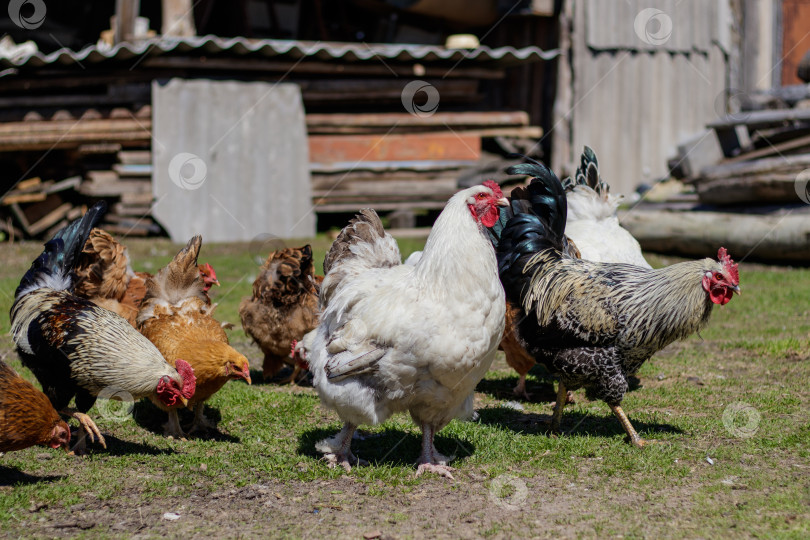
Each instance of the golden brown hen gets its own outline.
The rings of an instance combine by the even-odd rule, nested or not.
[[[253,285],[253,296],[244,298],[240,304],[239,313],[245,333],[252,337],[264,354],[263,373],[265,379],[272,377],[286,364],[293,365],[294,371],[288,382],[295,380],[301,368],[291,357],[291,345],[294,340],[299,340],[318,325],[319,317],[318,294],[322,276],[315,276],[311,245],[298,248],[287,248],[273,252],[269,255]]]
[[[194,236],[168,265],[146,281],[147,291],[137,318],[138,329],[155,345],[172,366],[177,359],[185,360],[194,368],[197,384],[195,395],[188,400],[188,408],[194,409],[194,420],[191,431],[200,430],[211,426],[203,414],[204,402],[223,387],[231,379],[244,379],[249,385],[251,381],[248,361],[245,356],[230,347],[227,336],[219,323],[211,316],[214,309],[204,291],[205,285],[197,266],[197,259],[202,240],[200,236]],[[182,437],[183,433],[179,423],[178,407],[169,408],[156,400],[151,400],[159,407],[168,411],[169,421],[166,427],[167,435]]]
[[[69,428],[56,411],[46,395],[18,375],[0,359],[0,452],[20,450],[35,445],[48,446],[52,448],[68,448],[70,437]]]
[[[136,317],[142,301],[146,293],[146,280],[153,276],[147,272],[133,272],[126,248],[105,231],[99,228],[93,228],[82,252],[75,270],[76,282],[74,293],[78,296],[89,299],[99,306],[119,314],[134,326]],[[214,285],[220,285],[214,270],[208,263],[197,266],[203,279],[205,293]]]

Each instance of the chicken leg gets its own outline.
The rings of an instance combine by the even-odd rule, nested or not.
[[[200,402],[194,408],[194,419],[191,427],[189,431],[189,434],[197,432],[205,432],[206,430],[215,428],[215,424],[204,415],[204,403]]]
[[[522,374],[519,378],[517,385],[513,389],[513,394],[519,397],[522,397],[528,401],[531,400],[531,396],[526,390],[526,374]]]
[[[185,435],[180,425],[178,410],[176,409],[170,409],[168,412],[168,421],[163,427],[165,436],[181,440],[185,438]]]
[[[360,459],[353,455],[350,448],[353,435],[357,427],[356,425],[346,422],[341,431],[332,437],[322,440],[316,444],[316,450],[324,454],[323,458],[331,469],[338,465],[342,466],[349,473],[352,465],[363,466],[368,465],[368,461]]]
[[[454,458],[445,456],[439,453],[435,447],[434,442],[435,429],[432,425],[425,423],[421,425],[423,437],[422,440],[422,452],[417,462],[418,466],[416,476],[420,476],[423,472],[432,472],[444,477],[454,480],[451,472],[456,470],[446,464]]]
[[[87,453],[86,446],[86,437],[90,436],[90,442],[99,442],[105,450],[106,448],[106,441],[93,420],[86,414],[73,409],[68,408],[61,411],[64,415],[75,418],[80,424],[80,428],[77,435],[77,440],[71,450],[73,455],[84,455]]]
[[[626,432],[630,443],[634,446],[641,448],[646,445],[659,442],[655,440],[646,440],[641,438],[633,427],[623,410],[619,405],[611,405],[610,407]]]
[[[564,407],[568,401],[568,393],[564,383],[561,379],[558,384],[557,396],[553,411],[551,422],[551,430],[552,434],[559,434],[562,415]]]

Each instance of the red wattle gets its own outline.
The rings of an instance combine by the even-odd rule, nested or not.
[[[493,226],[497,221],[499,217],[499,212],[498,208],[494,206],[490,206],[485,214],[481,217],[481,222],[484,226],[488,228]]]

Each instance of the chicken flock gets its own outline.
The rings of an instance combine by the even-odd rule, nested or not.
[[[403,263],[399,248],[373,209],[362,210],[340,233],[324,258],[324,276],[317,275],[310,245],[271,252],[238,310],[244,331],[262,351],[264,380],[274,377],[287,364],[293,369],[286,382],[296,382],[308,371],[322,404],[336,412],[344,427],[314,447],[329,465],[350,468],[367,463],[351,451],[353,436],[359,425],[378,425],[397,412],[407,412],[423,434],[416,475],[428,472],[452,478],[451,458],[438,453],[433,437],[452,420],[474,416],[474,389],[487,373],[499,348],[520,377],[514,393],[528,397],[525,374],[538,362],[559,381],[550,427],[558,433],[570,392],[583,387],[590,398],[606,402],[635,446],[645,445],[620,406],[631,376],[657,351],[704,328],[715,304],[726,305],[740,289],[738,267],[721,246],[716,257],[653,269],[643,257],[638,243],[617,221],[619,200],[600,177],[595,153],[586,147],[575,175],[562,183],[547,166],[531,160],[511,168],[508,173],[532,179],[505,197],[498,184],[489,180],[453,195],[436,221],[423,250]],[[125,246],[96,226],[106,211],[102,201],[50,239],[19,283],[10,312],[11,331],[20,359],[40,383],[40,391],[0,360],[0,453],[41,445],[86,454],[88,441],[106,447],[105,437],[88,413],[98,399],[149,400],[166,413],[165,434],[178,439],[213,427],[203,414],[206,401],[232,379],[252,383],[248,358],[231,346],[208,290],[219,282],[211,265],[198,262],[203,238],[196,236],[156,275],[133,272]],[[187,432],[180,423],[179,410],[193,410],[193,420]],[[73,438],[67,424],[72,418],[80,425]]]

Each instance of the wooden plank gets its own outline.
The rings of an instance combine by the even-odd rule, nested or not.
[[[801,201],[796,191],[797,174],[802,171],[796,171],[792,173],[769,173],[761,175],[747,175],[728,177],[701,182],[696,185],[699,199],[703,203],[716,205],[755,204],[800,203]]]
[[[759,175],[776,172],[799,172],[810,166],[810,153],[768,158],[764,158],[753,161],[725,163],[703,169],[696,183],[709,180],[727,177],[741,177],[749,175]]]
[[[79,146],[77,150],[79,154],[85,155],[94,154],[112,154],[120,152],[122,148],[121,144],[117,143],[92,143],[88,144],[83,144]]]
[[[407,113],[393,113],[323,114],[311,113],[306,115],[306,123],[308,129],[323,127],[376,127],[389,128],[394,125],[405,127],[445,127],[449,126],[453,128],[470,127],[484,127],[529,126],[529,116],[525,111],[496,112],[437,112],[430,116],[420,117]]]
[[[32,235],[37,235],[54,225],[64,218],[73,207],[72,203],[64,203],[47,214],[36,222],[30,225],[28,232]]]
[[[312,174],[337,174],[349,172],[353,174],[365,171],[380,173],[398,171],[445,171],[462,169],[474,166],[477,161],[467,160],[431,160],[415,161],[411,160],[405,161],[366,161],[362,162],[352,161],[333,163],[318,163],[310,158],[309,168]]]
[[[87,177],[91,182],[96,183],[109,183],[116,182],[120,179],[116,172],[107,170],[91,170],[86,173]]]
[[[810,109],[780,109],[778,110],[770,110],[743,112],[726,116],[716,121],[707,124],[707,128],[719,129],[742,125],[746,126],[749,130],[789,123],[800,122],[810,122]]]
[[[28,234],[30,224],[21,207],[16,203],[12,203],[10,206],[12,212],[25,233]]]
[[[21,191],[26,191],[32,188],[36,188],[42,183],[41,178],[37,177],[32,178],[20,181],[16,186],[16,190]]]
[[[3,205],[10,205],[20,203],[27,203],[43,201],[45,200],[47,196],[43,191],[39,193],[16,193],[9,194],[3,197],[2,202]]]
[[[368,135],[351,135],[347,136],[329,135],[316,135],[308,137],[310,161],[321,163],[329,163],[351,161],[377,161],[412,160],[416,161],[431,160],[479,160],[481,153],[481,142],[480,137],[430,133],[430,134]]]
[[[152,173],[152,166],[150,162],[149,164],[113,164],[113,170],[121,177],[129,176],[130,177],[151,177]]]
[[[55,183],[44,189],[44,192],[48,194],[55,193],[71,189],[76,189],[81,183],[83,179],[79,176],[74,176]]]
[[[411,202],[381,203],[373,205],[374,210],[381,211],[412,210],[434,210],[443,209],[447,201],[442,202],[434,201],[413,201]],[[356,212],[365,206],[354,203],[338,203],[320,204],[318,200],[313,200],[313,204],[316,212],[323,213],[345,213]]]
[[[153,193],[149,192],[150,193],[121,193],[121,202],[125,204],[132,205],[151,205],[154,199]]]
[[[152,161],[152,154],[151,150],[127,150],[125,151],[119,151],[117,155],[119,163],[127,165],[151,165]]]
[[[793,150],[807,146],[810,146],[810,135],[802,137],[776,144],[767,146],[760,149],[745,153],[732,158],[727,159],[722,163],[734,163],[753,160]]]
[[[194,5],[191,0],[162,0],[162,20],[161,33],[163,36],[182,37],[192,37],[196,35],[196,28],[194,18]],[[269,9],[275,9],[272,5]]]
[[[138,180],[134,180],[104,183],[85,182],[80,185],[79,192],[83,195],[97,197],[119,196],[125,193],[151,194],[151,183]]]

